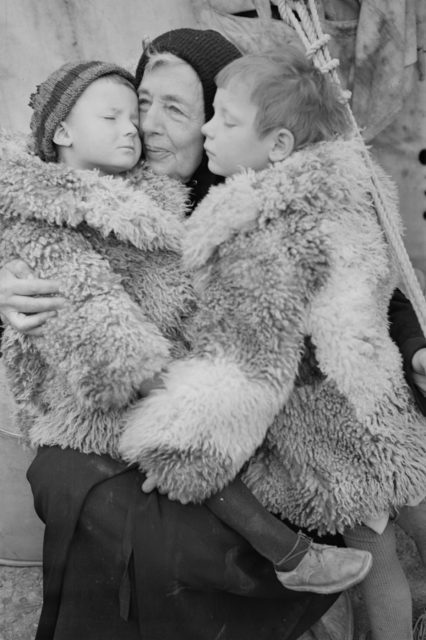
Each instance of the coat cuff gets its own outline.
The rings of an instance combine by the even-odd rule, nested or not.
[[[120,453],[127,462],[137,462],[142,470],[155,476],[158,488],[173,498],[185,502],[200,502],[233,479],[262,442],[268,428],[281,405],[282,400],[275,390],[262,381],[249,377],[236,363],[220,358],[210,360],[193,358],[186,361],[174,362],[164,380],[165,388],[157,391],[141,402],[130,412],[120,443]]]

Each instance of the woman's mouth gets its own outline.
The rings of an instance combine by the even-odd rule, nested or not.
[[[156,159],[160,159],[170,155],[171,152],[167,149],[158,147],[154,147],[146,146],[145,149],[145,156],[148,158]]]

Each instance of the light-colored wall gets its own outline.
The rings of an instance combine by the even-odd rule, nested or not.
[[[426,77],[416,83],[412,92],[408,97],[401,112],[396,118],[373,142],[374,152],[380,163],[394,179],[398,186],[401,215],[405,225],[405,242],[411,259],[414,265],[422,271],[421,282],[424,291],[426,291],[426,165],[421,163],[419,157],[422,150],[426,155]],[[426,23],[426,2],[423,6],[423,18]]]
[[[196,26],[191,0],[0,0],[0,123],[2,127],[27,131],[31,111],[27,105],[29,96],[37,84],[44,80],[50,72],[65,62],[80,59],[100,59],[124,64],[133,70],[141,52],[141,41],[144,36],[154,36],[169,29],[184,26]]]

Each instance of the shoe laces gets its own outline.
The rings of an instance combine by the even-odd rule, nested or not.
[[[287,561],[296,558],[300,556],[304,556],[307,552],[307,551],[312,549],[313,542],[311,538],[304,533],[299,531],[297,535],[297,539],[294,545],[285,557],[280,560],[279,564],[281,565]],[[306,546],[302,545],[299,549],[301,539],[306,541]]]
[[[323,550],[323,546],[322,546],[311,541],[309,548],[310,555],[314,554],[318,563],[321,567],[326,565],[325,557],[324,554]]]

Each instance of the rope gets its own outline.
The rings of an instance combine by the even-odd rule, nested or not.
[[[23,435],[20,433],[12,432],[4,429],[0,427],[0,436],[4,435],[5,436],[18,440],[22,440],[23,439]]]
[[[15,567],[15,568],[32,567],[42,567],[42,561],[22,560],[13,560],[0,558],[0,566]]]
[[[315,65],[324,73],[329,73],[333,81],[340,89],[341,99],[346,105],[347,113],[354,135],[362,141],[362,154],[371,175],[372,185],[372,196],[378,218],[384,231],[397,264],[409,298],[413,306],[423,333],[426,335],[426,302],[400,233],[398,226],[384,200],[375,168],[349,104],[350,92],[343,90],[337,70],[340,62],[336,59],[332,59],[327,44],[329,40],[329,36],[323,33],[316,5],[315,0],[307,0],[307,4],[299,0],[278,0],[277,4],[281,18],[295,30],[304,44],[308,57],[311,57]]]

